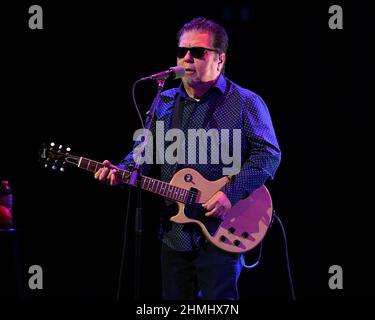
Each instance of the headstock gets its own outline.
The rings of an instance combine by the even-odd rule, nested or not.
[[[51,143],[43,145],[40,151],[39,157],[45,168],[50,168],[54,170],[64,172],[68,165],[77,165],[79,157],[71,154],[71,148],[62,146],[63,145],[58,145],[52,142]]]

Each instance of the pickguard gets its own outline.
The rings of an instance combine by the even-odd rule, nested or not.
[[[214,236],[218,229],[221,223],[221,219],[210,217],[206,217],[205,214],[208,211],[202,207],[202,205],[198,203],[199,204],[195,204],[185,205],[185,209],[184,212],[187,217],[191,219],[197,220],[204,224],[204,225],[211,236]]]

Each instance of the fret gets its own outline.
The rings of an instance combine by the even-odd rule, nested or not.
[[[182,187],[176,186],[164,181],[151,178],[150,177],[140,176],[140,180],[141,188],[145,190],[150,191],[163,196],[171,200],[188,204],[196,202],[197,194],[195,191],[191,191]],[[99,162],[82,157],[71,157],[69,159],[70,163],[77,165],[78,167],[88,171],[96,172],[102,168],[106,168],[107,166]],[[115,174],[118,179],[121,179],[123,183],[129,184],[129,179],[132,173],[126,170],[118,168],[115,168]],[[139,181],[138,178],[136,185]],[[113,170],[110,167],[109,170]]]
[[[96,172],[99,167],[99,169],[105,167],[103,164],[96,161],[92,161],[94,164],[95,162],[95,168],[93,172]]]
[[[162,185],[160,190],[160,194],[164,196],[165,196],[165,191],[167,186],[166,183],[162,182]]]
[[[179,200],[182,201],[183,199],[183,197],[184,189],[181,188],[179,192]]]
[[[141,184],[142,189],[155,193],[176,201],[186,203],[188,198],[189,191],[183,188],[177,186],[171,185],[169,183],[159,180],[148,177],[142,177]],[[129,173],[126,171],[121,170],[122,172],[122,179],[125,180],[125,176]]]
[[[171,198],[174,200],[176,200],[176,193],[177,187],[175,186],[173,186],[173,190]]]
[[[170,198],[173,199],[173,195],[175,188],[175,186],[172,186],[170,190]]]
[[[182,202],[185,202],[186,200],[186,189],[183,189],[182,198]]]
[[[91,164],[91,160],[88,160],[87,162],[86,169],[87,171],[91,171],[90,168]]]
[[[169,183],[165,183],[164,196],[167,197],[168,196],[169,188],[170,187]]]
[[[102,164],[92,160],[85,158],[81,157],[77,165],[78,165],[78,167],[91,172],[95,172],[100,168],[105,167]]]
[[[176,194],[176,200],[179,201],[180,199],[180,193],[181,189],[179,187]]]
[[[176,186],[171,186],[169,189],[169,198],[173,199],[173,191],[175,187]]]
[[[83,168],[84,165],[83,165],[86,159],[81,157],[79,163],[78,162],[78,167]]]
[[[91,161],[87,159],[86,170],[90,171],[89,170],[89,166]]]
[[[87,165],[89,160],[85,158],[82,158],[80,163],[80,167],[85,170],[87,170]]]
[[[89,161],[88,170],[88,171],[95,172],[95,169],[98,163],[93,161]]]
[[[145,190],[149,190],[149,185],[150,179],[146,177],[145,176],[142,180],[143,183],[142,186]]]
[[[158,190],[158,194],[160,195],[164,194],[161,192],[163,192],[164,182],[163,181],[159,181],[159,185],[160,183]]]
[[[158,180],[157,185],[156,193],[159,194],[160,194],[161,189],[162,185],[162,182]]]
[[[158,180],[155,180],[154,178],[153,182],[153,186],[152,189],[153,187],[153,192],[156,192],[157,188],[157,186]]]
[[[171,198],[171,194],[173,189],[173,186],[169,185],[168,187],[167,194],[169,198]]]
[[[184,202],[186,203],[188,198],[189,190],[185,189],[185,195]]]
[[[147,181],[146,177],[142,177],[141,180],[141,188],[147,190],[145,187],[145,185]]]
[[[143,189],[149,191],[149,187],[148,186],[150,182],[150,179],[147,177],[142,177],[142,183],[141,185]]]
[[[154,190],[153,189],[154,193],[158,193],[157,192],[159,186],[159,182],[160,181],[156,180],[155,179]]]
[[[183,198],[183,190],[185,189],[181,188],[179,190],[179,201],[182,202]]]
[[[149,190],[154,191],[154,188],[153,190],[155,180],[153,179],[151,179],[150,185],[151,185]]]
[[[141,177],[141,188],[155,193],[176,201],[186,203],[191,200],[190,198],[191,196],[189,191],[183,188],[177,186],[171,185],[169,183],[159,180],[147,177]],[[86,158],[80,157],[77,162],[78,167],[88,171],[97,172],[98,169],[106,167],[106,166],[99,162],[92,160]],[[131,173],[126,170],[120,169],[116,169],[115,175],[119,178],[121,178],[122,182],[129,183],[129,178]]]
[[[163,193],[164,182],[163,181],[159,181],[160,187],[158,191],[159,196],[160,195],[163,195],[162,191]]]

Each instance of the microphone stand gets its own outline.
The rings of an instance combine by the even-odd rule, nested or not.
[[[142,222],[142,211],[141,192],[142,188],[141,181],[142,166],[137,160],[132,170],[129,182],[129,186],[136,186],[137,191],[136,198],[137,198],[135,214],[135,225],[134,266],[134,296],[136,300],[140,300],[140,278],[141,274],[140,270],[141,264],[141,249],[143,229]],[[160,94],[164,87],[166,79],[157,79],[158,87],[157,93],[154,99],[150,110],[147,114],[145,129],[149,130],[151,127],[155,112],[157,103],[160,97]],[[139,154],[142,155],[144,154],[145,147],[148,141],[145,140]],[[146,134],[145,137],[149,137]],[[128,202],[130,199],[128,196]]]

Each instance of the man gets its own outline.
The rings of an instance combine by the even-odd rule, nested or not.
[[[207,211],[206,216],[217,220],[225,215],[231,207],[264,184],[268,179],[272,179],[279,164],[281,155],[267,107],[261,98],[251,91],[244,89],[227,79],[223,74],[228,44],[228,38],[225,29],[211,20],[199,17],[184,25],[178,33],[177,65],[186,68],[180,87],[162,92],[156,110],[155,117],[157,121],[163,121],[165,131],[171,129],[175,123],[173,116],[176,108],[182,108],[181,130],[186,134],[188,129],[229,129],[233,138],[233,130],[241,129],[240,139],[229,143],[229,148],[233,150],[233,143],[240,144],[240,154],[234,156],[240,164],[238,171],[226,185],[202,205]],[[239,300],[237,284],[241,269],[240,255],[226,252],[205,241],[198,225],[169,223],[164,215],[161,254],[163,293],[163,299],[194,299],[200,289],[203,299],[213,300],[220,299]],[[225,142],[219,137],[220,141],[207,141],[207,163],[180,163],[176,165],[165,163],[161,165],[161,179],[168,182],[176,171],[188,167],[196,170],[209,180],[217,180],[223,176],[223,170],[226,166],[222,160],[215,164],[212,153]],[[97,170],[95,179],[114,185],[119,183],[113,170],[105,168]],[[128,168],[134,164],[132,152],[121,162],[120,167]],[[189,159],[190,143],[185,146],[185,159]],[[150,166],[144,166],[143,174],[147,175]],[[108,160],[103,163],[114,167]],[[151,131],[156,132],[154,123]]]

